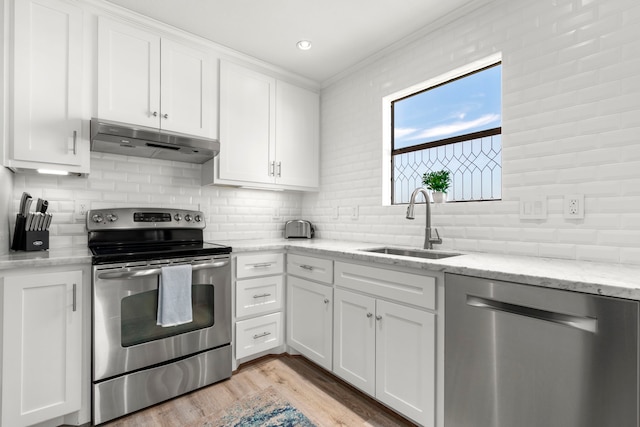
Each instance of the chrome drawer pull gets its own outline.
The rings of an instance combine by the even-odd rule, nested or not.
[[[253,335],[253,339],[256,339],[261,338],[272,334],[269,332],[262,332],[264,333],[260,334]]]
[[[77,286],[75,282],[72,289],[73,295],[72,306],[72,310],[73,312],[77,311],[77,291],[76,293]]]
[[[271,296],[271,294],[269,293],[266,293],[262,294],[257,294],[252,297],[255,299]]]
[[[251,267],[254,268],[267,268],[271,266],[273,264],[271,263],[262,263],[258,264],[255,264]]]
[[[315,268],[314,267],[309,265],[300,265],[300,268],[311,271]]]

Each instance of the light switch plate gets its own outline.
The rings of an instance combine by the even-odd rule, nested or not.
[[[520,219],[547,219],[547,201],[546,197],[530,197],[526,198],[520,198]]]

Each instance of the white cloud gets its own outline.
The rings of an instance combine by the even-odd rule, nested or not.
[[[469,121],[460,121],[444,125],[437,126],[423,130],[417,134],[407,138],[413,140],[420,139],[424,139],[436,137],[443,138],[452,135],[458,134],[467,130],[499,121],[501,115],[495,114],[489,114],[480,117],[477,119]]]
[[[395,128],[394,131],[394,138],[399,139],[416,132],[420,129],[412,128]]]

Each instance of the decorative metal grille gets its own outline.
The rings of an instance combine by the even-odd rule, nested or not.
[[[447,193],[447,201],[464,201],[497,200],[501,199],[502,157],[501,134],[490,136],[422,149],[393,155],[393,171],[394,197],[393,204],[399,204],[408,203],[411,193],[415,188],[423,186],[422,177],[425,172],[444,170],[450,171],[451,185]]]

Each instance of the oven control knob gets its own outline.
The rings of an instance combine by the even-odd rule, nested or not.
[[[185,221],[189,222],[193,219],[192,218],[190,214],[186,214],[184,218],[185,220]]]
[[[107,214],[106,217],[109,222],[113,222],[117,221],[118,218],[116,214]]]
[[[174,217],[174,220],[178,222],[182,220],[182,216],[180,214],[176,213]]]
[[[93,222],[97,223],[101,223],[103,221],[103,217],[99,214],[94,214],[92,217]]]
[[[198,213],[194,218],[195,222],[201,222],[202,219],[200,215]]]

